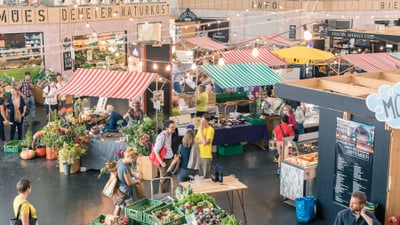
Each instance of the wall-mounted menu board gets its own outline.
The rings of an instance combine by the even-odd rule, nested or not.
[[[335,162],[333,188],[333,201],[344,206],[348,206],[351,195],[354,191],[364,191],[369,198],[371,190],[371,182],[374,148],[374,131],[375,127],[339,118],[337,118],[336,138],[335,155]]]

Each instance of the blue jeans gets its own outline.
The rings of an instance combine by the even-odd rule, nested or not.
[[[174,82],[173,85],[173,89],[174,89],[176,93],[182,93],[182,91],[181,86],[179,82]]]
[[[36,108],[35,103],[34,96],[30,96],[30,97],[25,98],[25,103],[27,107],[27,111],[28,111],[31,117],[32,122],[37,120],[36,117]],[[25,116],[24,121],[24,123],[28,123],[28,116]]]
[[[297,134],[304,134],[304,124],[302,123],[296,123],[296,130]]]
[[[197,170],[189,169],[180,168],[178,174],[177,173],[178,183],[183,182],[189,181],[190,180],[189,175],[196,176],[194,175],[198,175],[198,171]]]
[[[10,132],[10,140],[15,140],[15,134],[17,130],[17,140],[22,140],[22,134],[23,128],[22,126],[23,122],[12,121],[10,122],[13,122],[13,125],[11,125]]]

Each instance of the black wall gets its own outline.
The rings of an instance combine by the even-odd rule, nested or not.
[[[168,64],[171,60],[170,45],[163,45],[160,47],[154,47],[150,45],[146,45],[145,50],[146,65],[145,70],[147,72],[152,72],[157,73],[167,81],[163,86],[163,82],[158,82],[158,91],[162,86],[162,90],[164,90],[164,107],[162,108],[164,116],[170,115],[171,83],[170,84],[171,78],[171,71],[166,71],[165,69]],[[153,96],[151,91],[157,90],[157,83],[153,81],[149,86],[145,93],[146,109],[147,115],[151,117],[155,115],[155,110],[153,107],[153,103],[151,100],[152,96]],[[153,69],[153,63],[157,63],[158,69]]]

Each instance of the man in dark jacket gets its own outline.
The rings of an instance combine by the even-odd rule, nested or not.
[[[343,210],[338,213],[334,223],[334,225],[381,225],[381,224],[376,218],[373,214],[365,210],[365,204],[367,200],[366,194],[365,193],[360,191],[357,191],[352,194],[349,205],[349,208]]]

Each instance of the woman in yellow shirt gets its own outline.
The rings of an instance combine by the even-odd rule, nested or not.
[[[37,218],[36,210],[33,205],[29,203],[27,199],[31,192],[32,191],[31,182],[30,180],[23,178],[18,181],[16,187],[18,194],[15,198],[13,202],[13,208],[15,216],[16,217],[17,217],[19,206],[21,205],[20,211],[19,218],[22,222],[22,225],[33,225],[29,223],[31,218],[36,219],[36,225],[38,225]]]

